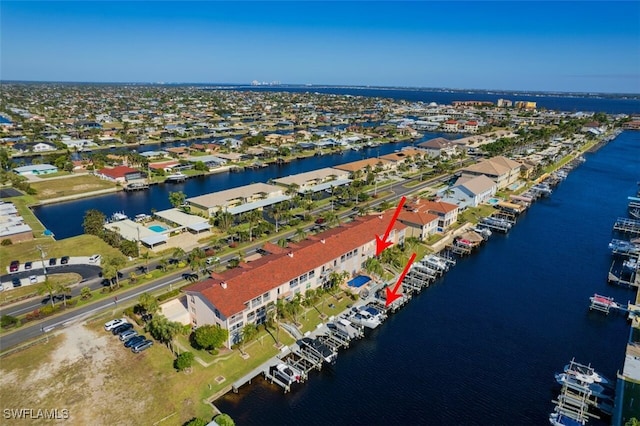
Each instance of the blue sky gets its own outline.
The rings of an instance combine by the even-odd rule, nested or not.
[[[550,1],[394,2],[310,2],[300,1],[278,2],[136,2],[114,1],[39,2],[2,0],[0,7],[0,79],[9,80],[133,82],[249,83],[253,80],[300,84],[329,84],[566,91],[640,93],[640,2],[554,2]]]

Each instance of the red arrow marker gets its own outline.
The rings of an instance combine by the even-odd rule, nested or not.
[[[392,243],[387,241],[387,240],[396,220],[399,215],[404,204],[407,198],[403,196],[400,201],[395,211],[391,221],[388,226],[382,239],[376,234],[376,256],[378,256],[388,247],[392,245]]]
[[[393,301],[401,297],[401,295],[397,293],[402,282],[409,270],[411,265],[415,259],[417,253],[413,253],[394,287],[391,291],[389,287],[386,288],[386,302],[385,306],[389,306]]]

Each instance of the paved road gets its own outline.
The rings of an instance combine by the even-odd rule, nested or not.
[[[64,313],[54,318],[48,319],[33,325],[26,325],[13,332],[0,336],[0,350],[4,350],[31,339],[43,336],[46,333],[99,312],[112,309],[114,316],[118,314],[119,310],[113,297],[105,300]],[[415,186],[406,187],[405,185],[418,180],[418,177],[393,184],[389,187],[379,188],[379,192],[391,190],[393,194],[388,194],[368,203],[372,208],[385,201],[394,201],[402,196],[417,192],[428,186],[450,180],[452,175],[448,175],[425,181]],[[142,293],[154,291],[175,284],[181,285],[186,283],[184,270],[169,275],[156,282],[140,285],[117,294],[117,305],[137,299]],[[8,307],[0,310],[1,314],[18,314],[31,311],[42,306],[43,299],[36,299]],[[102,287],[102,281],[97,275],[96,269],[91,269],[91,275],[85,283],[93,289]],[[242,248],[246,254],[255,253],[265,242],[257,242]],[[356,211],[351,210],[339,214],[341,220],[356,215]],[[294,237],[295,229],[284,234],[278,235],[277,239]],[[84,271],[83,277],[89,273],[78,265],[66,266],[71,273],[73,267],[80,271]],[[319,215],[323,212],[329,210],[331,206],[325,206],[315,210],[313,215]],[[221,258],[221,264],[225,264],[237,254],[229,254]],[[73,288],[73,295],[79,294],[81,286]],[[149,263],[149,269],[155,268],[158,263]],[[310,225],[305,229],[308,233],[316,225]],[[130,268],[122,272],[126,273],[136,268]],[[96,266],[82,265],[91,268],[97,268]]]

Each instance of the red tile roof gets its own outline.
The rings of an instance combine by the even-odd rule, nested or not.
[[[241,268],[236,268],[214,275],[210,278],[186,288],[185,291],[199,293],[213,304],[224,316],[229,317],[245,309],[245,303],[299,276],[331,261],[352,250],[375,240],[375,234],[383,236],[394,212],[389,211],[381,216],[370,216],[358,218],[352,222],[310,237],[283,253],[276,253],[265,256]],[[393,229],[401,230],[407,227],[397,221]],[[226,283],[226,288],[222,287],[221,282]]]
[[[412,211],[430,212],[434,212],[446,214],[459,208],[457,205],[440,201],[432,201],[425,199],[419,199],[408,202],[405,206],[405,210]]]
[[[114,179],[121,178],[130,173],[136,173],[140,172],[136,169],[131,168],[127,166],[117,166],[113,168],[104,168],[99,170],[99,174],[110,177]]]

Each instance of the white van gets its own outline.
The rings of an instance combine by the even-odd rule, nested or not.
[[[97,263],[101,260],[101,256],[100,254],[96,254],[89,257],[89,262],[92,263]]]

